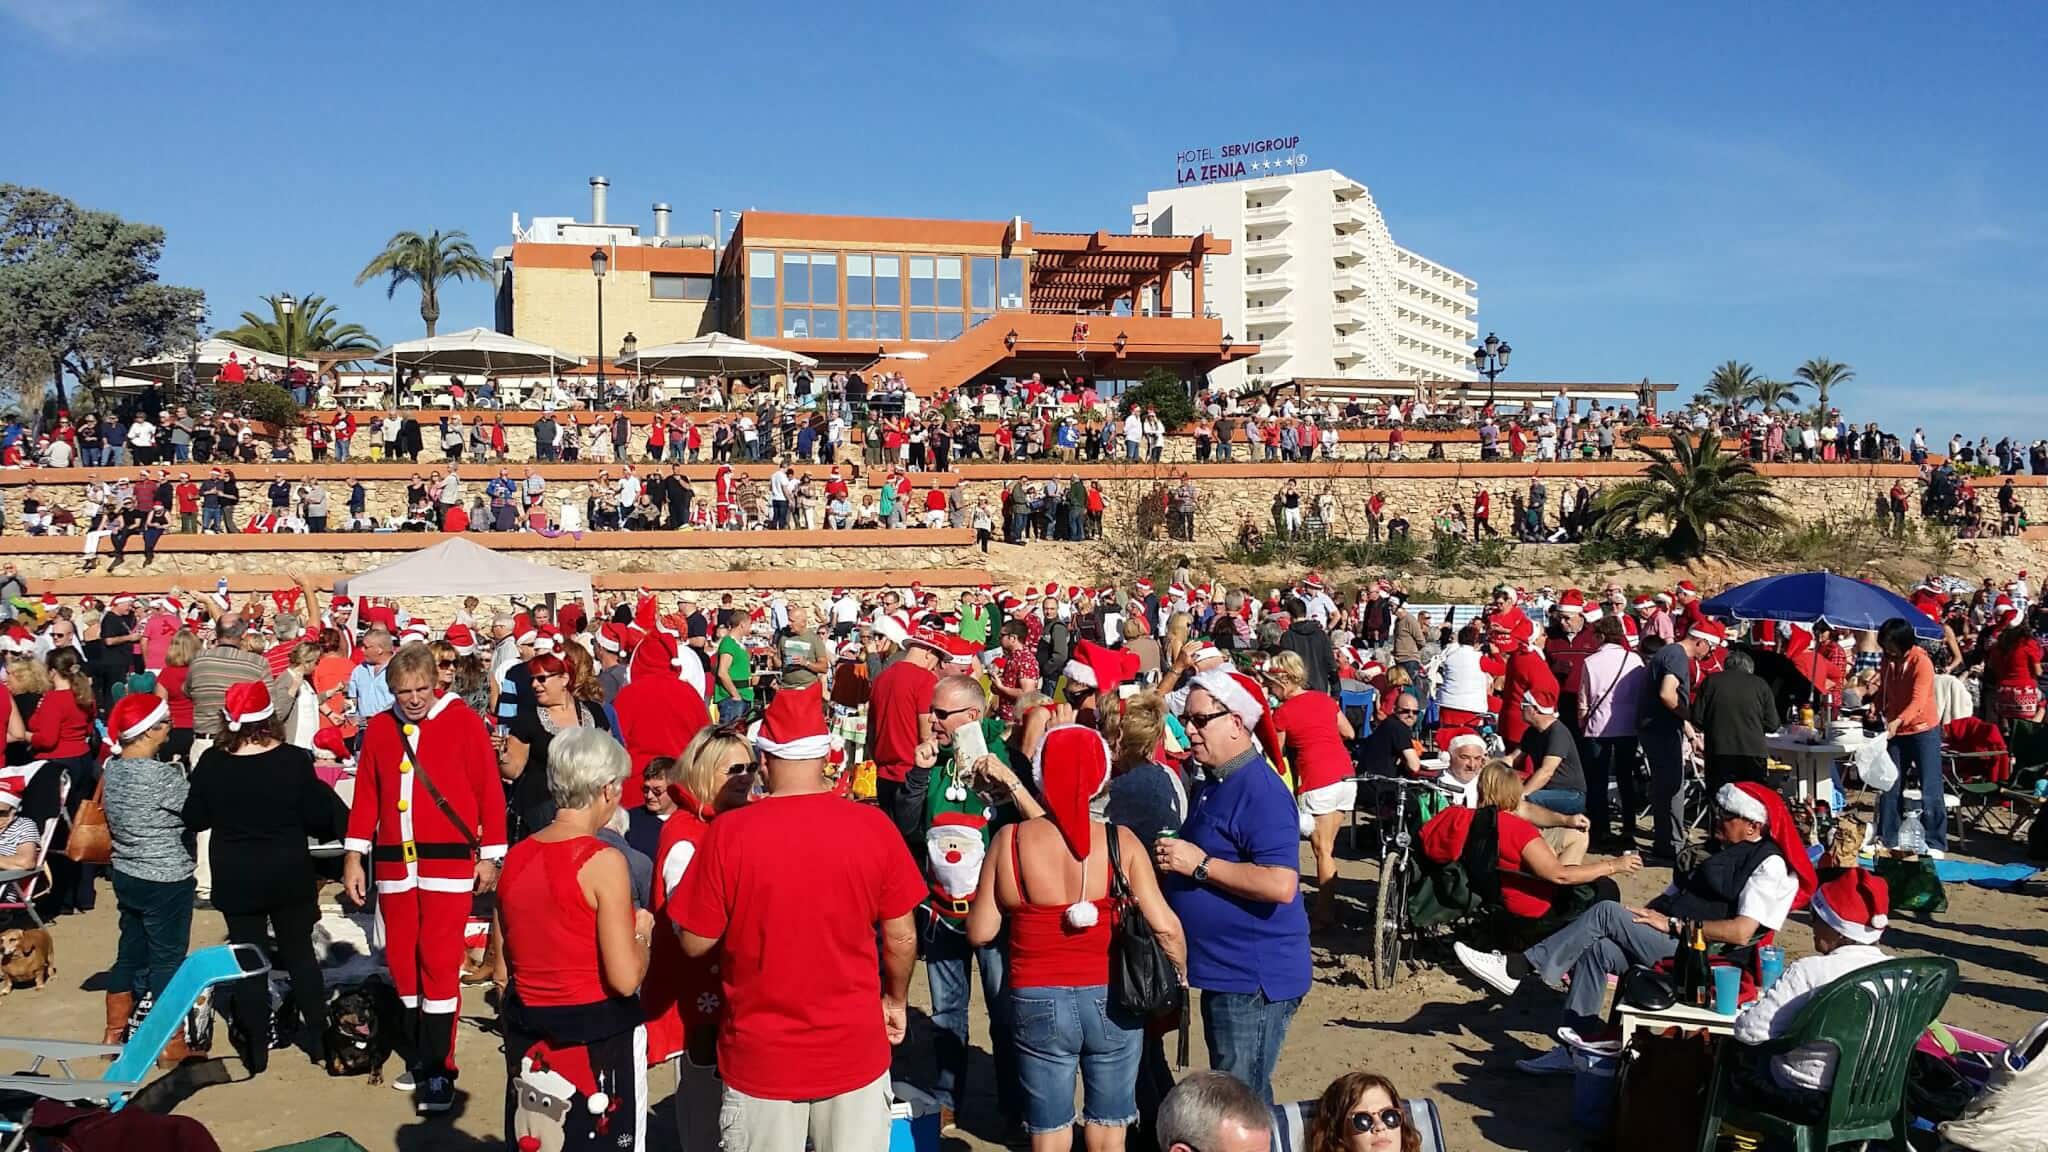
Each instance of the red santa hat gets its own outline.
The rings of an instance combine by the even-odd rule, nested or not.
[[[269,689],[261,681],[246,681],[229,687],[224,699],[223,712],[228,730],[239,732],[244,726],[272,718],[273,711]]]
[[[615,622],[608,622],[601,627],[596,635],[595,641],[598,648],[616,655],[624,652],[626,648],[627,630],[626,626]]]
[[[1152,581],[1142,578],[1135,581],[1135,587],[1139,597],[1148,596],[1153,593],[1155,587]]]
[[[1573,615],[1583,614],[1586,610],[1586,603],[1583,593],[1575,588],[1566,588],[1557,600],[1557,606],[1560,612]]]
[[[1092,805],[1109,783],[1112,759],[1107,743],[1095,729],[1075,724],[1063,724],[1048,730],[1032,762],[1034,776],[1049,817],[1074,859],[1087,861],[1092,847]],[[1083,900],[1071,904],[1064,915],[1070,927],[1090,928],[1098,918],[1094,903]]]
[[[1382,663],[1376,659],[1369,658],[1357,667],[1358,678],[1363,681],[1370,682],[1383,674],[1385,669]]]
[[[58,597],[54,593],[45,592],[40,599],[40,605],[45,612],[53,612],[60,606]]]
[[[2001,594],[1994,603],[1994,615],[1998,620],[2017,619],[2021,616],[2021,612],[2008,596]]]
[[[116,751],[126,742],[138,738],[161,722],[168,720],[170,715],[168,702],[154,694],[132,693],[124,696],[114,704],[107,717],[107,744]]]
[[[1860,944],[1875,945],[1888,924],[1889,897],[1887,881],[1864,868],[1849,868],[1820,885],[1813,894],[1810,907],[1816,919],[1851,941]]]
[[[116,609],[133,605],[136,599],[131,593],[117,593],[110,602],[110,606]]]
[[[1696,585],[1688,579],[1680,581],[1677,586],[1677,592],[1680,596],[1695,597],[1699,595]]]
[[[907,618],[900,614],[886,614],[880,617],[874,626],[874,633],[901,647],[908,643],[911,632]]]
[[[461,655],[470,655],[476,652],[477,642],[474,630],[466,624],[454,623],[449,626],[444,637],[447,643]]]
[[[1551,683],[1534,683],[1524,693],[1522,704],[1544,715],[1557,715],[1559,690],[1553,679]]]
[[[1715,805],[1728,814],[1764,825],[1765,836],[1777,843],[1797,881],[1798,891],[1794,904],[1795,908],[1805,904],[1817,888],[1817,877],[1803,838],[1784,800],[1775,789],[1754,782],[1726,783],[1715,793]]]
[[[1138,674],[1139,660],[1136,654],[1120,648],[1108,648],[1090,641],[1083,641],[1075,646],[1074,655],[1064,667],[1063,674],[1069,682],[1081,684],[1105,696],[1115,696],[1119,686],[1132,679]]]
[[[1309,591],[1318,592],[1323,590],[1325,586],[1324,580],[1318,573],[1310,572],[1303,580],[1303,587]]]
[[[804,688],[780,688],[769,703],[753,736],[753,743],[766,755],[783,760],[808,760],[825,758],[831,750],[831,740],[824,715],[823,680],[815,680]]]
[[[29,776],[12,770],[0,775],[0,806],[10,810],[18,810],[21,806],[25,790],[29,782]]]
[[[425,622],[416,620],[406,627],[401,636],[401,645],[430,642],[431,632]]]
[[[1240,719],[1264,752],[1278,748],[1278,733],[1265,704],[1263,691],[1252,678],[1233,669],[1216,668],[1199,672],[1191,678],[1191,686],[1202,688]]]
[[[1711,619],[1703,619],[1689,629],[1687,635],[1707,642],[1714,647],[1724,646],[1727,642],[1727,628],[1719,622]]]
[[[1212,642],[1203,641],[1198,643],[1192,654],[1191,660],[1194,664],[1198,665],[1221,659],[1222,653]]]
[[[907,647],[922,647],[934,653],[943,661],[951,655],[950,638],[948,634],[936,628],[928,626],[921,626],[910,632],[907,641]]]

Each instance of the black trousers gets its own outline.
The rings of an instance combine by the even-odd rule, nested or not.
[[[229,942],[262,947],[290,976],[292,1000],[298,1010],[300,1034],[316,1037],[324,1026],[326,995],[322,973],[312,948],[311,933],[319,917],[316,898],[309,892],[305,899],[261,912],[223,913]],[[249,1069],[253,1075],[267,1068],[270,1013],[267,975],[241,980],[233,990],[231,1004],[233,1016],[249,1038]]]
[[[1717,791],[1724,783],[1737,782],[1768,783],[1767,758],[1714,753],[1706,758],[1705,771],[1708,784]]]

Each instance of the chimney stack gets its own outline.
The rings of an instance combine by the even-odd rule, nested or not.
[[[606,201],[609,180],[601,176],[594,176],[589,180],[592,200],[592,225],[603,225],[607,223],[606,214]]]
[[[658,202],[653,205],[654,226],[656,238],[667,238],[669,234],[669,227],[671,207],[668,203]]]

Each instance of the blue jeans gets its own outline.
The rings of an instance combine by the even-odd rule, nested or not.
[[[1140,459],[1140,448],[1138,442],[1125,440],[1126,460],[1130,462],[1138,462]]]
[[[114,992],[133,992],[138,999],[160,997],[187,954],[196,882],[190,877],[174,882],[158,882],[132,877],[117,870],[110,877],[119,913],[119,933],[116,957],[108,978],[108,989]]]
[[[1211,1069],[1232,1075],[1244,1083],[1268,1105],[1273,1102],[1271,1078],[1290,1023],[1301,1002],[1300,998],[1276,1001],[1268,999],[1263,992],[1237,993],[1203,991],[1199,1001]]]
[[[1074,1087],[1077,1070],[1082,1084],[1082,1123],[1108,1127],[1126,1127],[1137,1120],[1136,1081],[1142,1042],[1142,1024],[1110,1005],[1107,985],[1076,987],[1034,987],[1013,989],[1010,995],[1018,1074],[1024,1096],[1024,1125],[1028,1133],[1038,1135],[1069,1129],[1075,1120]]]
[[[730,697],[716,702],[718,722],[721,726],[732,724],[745,714],[749,702],[738,697]]]
[[[173,444],[172,449],[174,462],[180,464],[190,463],[190,446],[188,442],[181,444]],[[339,458],[346,459],[345,453]]]
[[[931,999],[931,1020],[936,1029],[935,1050],[937,1069],[933,1095],[940,1107],[957,1108],[964,1091],[969,1065],[969,1014],[973,985],[971,967],[979,967],[984,1002],[988,1006],[996,1088],[1000,1107],[1005,1119],[1017,1117],[1022,1111],[1016,1068],[1016,1051],[1009,1023],[1005,942],[1000,939],[988,946],[970,946],[964,933],[943,925],[930,926],[925,959]]]
[[[1685,774],[1682,758],[1684,736],[1681,728],[1666,726],[1646,728],[1639,733],[1638,740],[1649,769],[1653,828],[1653,851],[1670,855],[1683,844],[1683,797]]]
[[[221,509],[217,506],[202,507],[201,520],[201,531],[224,531],[224,524]]]
[[[335,439],[332,445],[334,459],[338,462],[350,460],[350,449],[351,441],[344,439]]]
[[[1936,727],[1912,735],[1893,737],[1887,748],[1898,769],[1898,780],[1877,802],[1877,834],[1879,842],[1895,847],[1902,818],[1905,787],[1912,783],[1921,793],[1921,820],[1927,847],[1946,851],[1946,815],[1942,777],[1940,730]]]
[[[1624,974],[1633,965],[1651,966],[1676,954],[1676,941],[1667,934],[1636,922],[1632,913],[1618,902],[1601,900],[1570,924],[1525,952],[1523,956],[1545,983],[1557,988],[1568,971],[1572,978],[1566,1001],[1566,1011],[1583,1021],[1598,1018],[1607,992],[1606,976]]]
[[[1550,811],[1569,816],[1583,814],[1586,810],[1587,798],[1584,793],[1562,788],[1545,788],[1526,795],[1524,799]]]

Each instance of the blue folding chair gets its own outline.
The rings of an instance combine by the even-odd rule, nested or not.
[[[1286,1104],[1272,1105],[1272,1152],[1303,1152],[1306,1146],[1307,1129],[1314,1119],[1320,1099],[1310,1099]],[[1428,1099],[1411,1097],[1403,1101],[1409,1120],[1419,1134],[1421,1152],[1446,1152],[1440,1118],[1434,1102]]]
[[[271,966],[260,948],[245,944],[213,946],[186,957],[138,1030],[122,1045],[0,1036],[0,1050],[29,1053],[34,1060],[25,1074],[0,1076],[0,1097],[16,1100],[50,1099],[67,1103],[104,1102],[110,1110],[119,1110],[144,1084],[157,1059],[207,988],[268,974]],[[0,1149],[15,1149],[26,1137],[26,1106],[16,1115],[0,1116]],[[112,1063],[98,1077],[82,1077],[73,1072],[68,1061],[112,1057]],[[46,1062],[55,1064],[61,1075],[48,1077],[41,1072]]]

